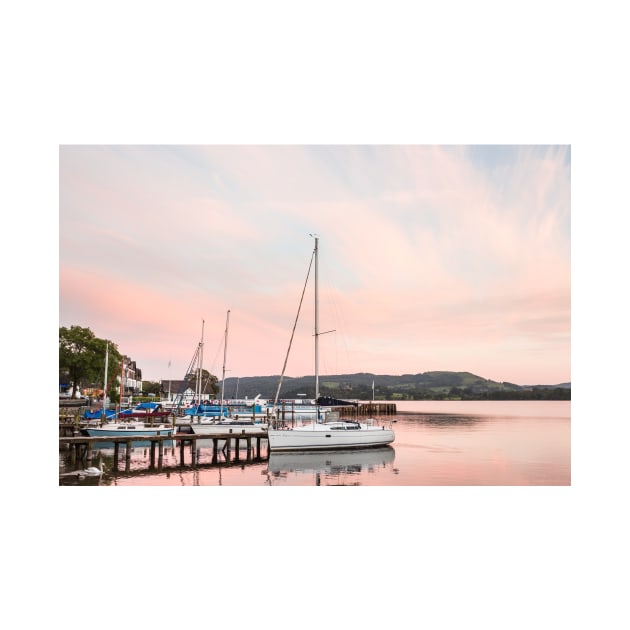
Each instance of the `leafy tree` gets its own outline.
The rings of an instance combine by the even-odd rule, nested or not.
[[[214,375],[210,374],[207,370],[203,369],[201,371],[201,398],[208,397],[216,398],[219,393],[218,378]],[[187,375],[186,380],[187,384],[193,391],[197,392],[198,372],[195,370]]]
[[[108,388],[108,395],[112,401],[116,399],[118,395],[114,383],[115,377],[119,373],[122,358],[115,345],[110,341],[97,338],[90,329],[72,325],[70,328],[60,327],[59,332],[59,370],[67,375],[72,388],[72,396],[76,398],[79,387],[93,384],[104,381],[105,353],[108,346],[108,372],[107,376]]]
[[[161,382],[143,381],[142,386],[142,390],[143,394],[154,394],[159,395],[161,392]]]

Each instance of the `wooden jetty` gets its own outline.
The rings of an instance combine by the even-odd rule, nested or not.
[[[191,454],[191,463],[195,464],[198,458],[198,440],[212,441],[212,461],[217,462],[219,453],[223,454],[225,461],[244,461],[241,457],[241,444],[245,447],[245,461],[260,460],[268,456],[268,450],[262,448],[263,442],[267,440],[267,432],[252,434],[218,431],[214,433],[202,435],[178,433],[171,435],[100,436],[96,437],[86,436],[59,437],[59,445],[68,445],[71,450],[70,459],[75,463],[80,463],[90,466],[94,457],[95,444],[113,444],[114,450],[114,470],[118,470],[118,463],[120,459],[120,445],[125,446],[125,458],[126,468],[129,469],[132,449],[139,443],[149,443],[150,453],[150,467],[155,469],[157,449],[157,468],[162,469],[164,454],[164,442],[175,442],[180,451],[180,460],[183,464],[185,460],[185,448],[189,446]]]

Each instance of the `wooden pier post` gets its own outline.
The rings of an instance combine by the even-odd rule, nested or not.
[[[229,436],[225,439],[225,442],[224,451],[226,451],[226,457],[227,461],[230,461],[231,455],[231,440]]]
[[[93,441],[89,440],[87,444],[86,449],[86,462],[87,466],[90,466],[92,462],[93,458]]]
[[[126,443],[126,451],[125,466],[125,470],[127,473],[130,469],[131,455],[131,450],[132,440],[128,440]]]
[[[197,443],[196,440],[191,440],[191,464],[194,465],[197,463],[197,459],[198,455],[196,447]]]

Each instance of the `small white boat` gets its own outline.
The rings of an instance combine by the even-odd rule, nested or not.
[[[199,419],[208,419],[212,421],[217,421],[221,419],[231,420],[263,421],[273,414],[271,408],[258,403],[254,404],[239,403],[235,403],[231,401],[225,401],[222,403],[218,401],[203,401],[201,404],[192,406],[184,410],[184,416],[179,418],[177,422],[195,422]]]
[[[204,418],[200,418],[199,421],[194,421],[184,426],[191,427],[193,433],[199,435],[204,435],[220,433],[257,434],[262,434],[267,430],[268,426],[267,422],[256,423],[249,421],[228,420],[220,421],[214,421]]]
[[[142,422],[111,422],[105,423],[99,427],[88,427],[81,429],[81,432],[91,437],[112,436],[146,436],[173,435],[173,426],[164,424],[149,424]]]
[[[228,400],[226,403],[228,407],[230,419],[237,420],[250,420],[254,422],[266,422],[273,414],[273,408],[267,400],[261,400],[258,396],[251,401],[237,400]]]

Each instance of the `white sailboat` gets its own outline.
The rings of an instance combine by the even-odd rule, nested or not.
[[[90,422],[80,430],[83,434],[91,437],[114,436],[136,436],[159,435],[172,435],[173,431],[172,425],[162,423],[154,424],[147,421],[151,417],[148,413],[144,413],[147,423],[132,417],[132,411],[121,412],[116,419],[117,412],[108,410],[107,387],[108,359],[108,342],[106,342],[105,369],[103,402],[101,419],[106,416],[106,421]],[[86,416],[88,420],[93,418]]]
[[[192,378],[193,370],[196,375],[195,380],[195,390],[192,402],[189,406],[184,409],[183,415],[177,419],[177,425],[189,425],[192,423],[207,423],[217,420],[222,416],[228,417],[229,413],[227,408],[219,406],[219,402],[204,398],[207,394],[205,390],[208,386],[208,382],[204,387],[203,380],[204,371],[203,366],[204,334],[205,321],[202,319],[201,339],[198,344],[192,360],[186,373],[188,386],[188,379]],[[172,406],[179,408],[181,402],[184,395],[180,392]]]
[[[197,416],[189,423],[193,433],[200,435],[207,435],[224,431],[242,434],[261,434],[266,430],[268,426],[266,422],[254,422],[251,416],[248,418],[243,415],[233,416],[225,403],[225,378],[227,354],[227,346],[230,310],[227,310],[226,323],[224,342],[224,351],[222,381],[221,398],[219,409],[219,413],[212,416]]]
[[[288,428],[269,428],[268,433],[269,448],[270,452],[298,450],[321,450],[362,448],[384,446],[393,442],[395,438],[394,431],[390,428],[377,424],[372,418],[362,423],[353,421],[338,420],[321,422],[315,421],[310,424]],[[320,334],[318,316],[318,236],[314,235],[315,243],[313,255],[314,259],[314,280],[315,324],[314,334],[315,350],[315,400],[320,398],[319,387],[318,346]]]
[[[104,422],[114,420],[117,414],[115,410],[110,410],[109,408],[107,396],[108,362],[108,350],[109,342],[106,340],[106,345],[104,371],[103,398],[101,409],[97,409],[93,411],[87,409],[84,411],[83,418],[88,424],[88,426],[97,427]]]

